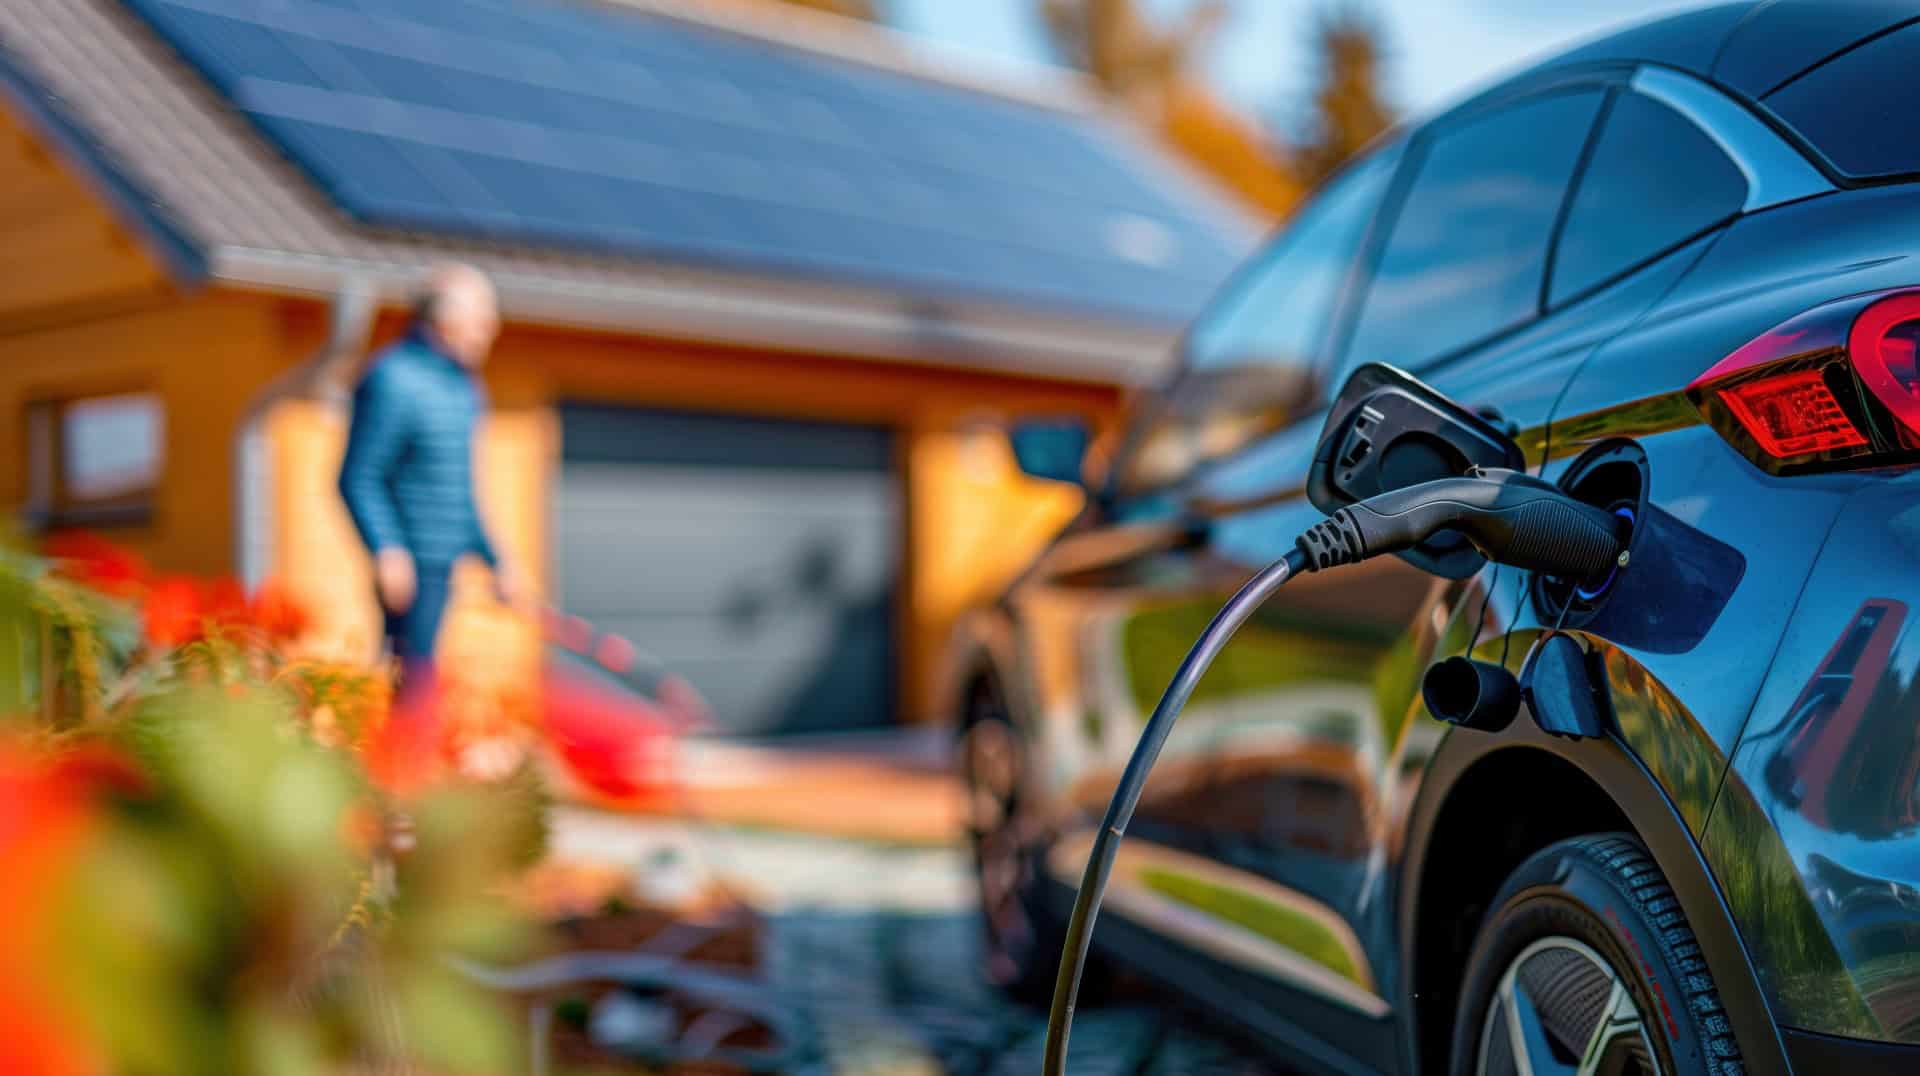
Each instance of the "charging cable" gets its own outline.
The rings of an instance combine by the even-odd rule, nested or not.
[[[1063,1075],[1071,1022],[1098,909],[1124,835],[1157,758],[1178,716],[1205,672],[1239,627],[1274,593],[1295,575],[1349,564],[1413,548],[1442,530],[1458,531],[1492,562],[1583,580],[1613,567],[1621,546],[1620,521],[1606,511],[1573,499],[1558,487],[1518,471],[1477,468],[1465,476],[1440,479],[1392,491],[1346,506],[1307,530],[1284,556],[1259,572],[1223,606],[1186,655],[1144,727],[1093,840],[1068,927],[1049,1017],[1042,1076]]]

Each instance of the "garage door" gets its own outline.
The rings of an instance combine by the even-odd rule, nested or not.
[[[729,731],[758,734],[849,729],[888,723],[893,717],[896,672],[894,618],[902,526],[892,433],[880,428],[576,404],[562,407],[563,465],[555,509],[555,568],[562,607],[629,638],[695,683]]]

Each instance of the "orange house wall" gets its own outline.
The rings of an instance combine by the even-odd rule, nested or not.
[[[159,570],[211,575],[232,570],[234,545],[234,433],[249,402],[283,365],[283,323],[274,304],[239,296],[203,293],[172,297],[146,309],[0,335],[0,460],[0,503],[17,512],[26,495],[24,410],[34,401],[129,391],[157,391],[165,409],[164,469],[150,521],[105,529],[109,536],[146,556]]]

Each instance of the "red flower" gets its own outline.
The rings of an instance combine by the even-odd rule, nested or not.
[[[200,589],[194,580],[183,577],[166,577],[153,583],[148,593],[145,605],[145,633],[149,643],[160,648],[176,647],[202,637],[204,624]]]
[[[252,622],[271,639],[282,641],[296,639],[306,631],[309,622],[306,610],[299,604],[285,585],[277,580],[269,579],[260,586],[253,597],[251,615]]]
[[[250,610],[245,591],[235,579],[223,577],[205,582],[200,597],[200,614],[203,620],[222,626],[236,626],[250,622]]]
[[[104,744],[84,742],[59,752],[50,761],[49,772],[54,780],[70,788],[97,794],[111,794],[123,797],[140,797],[152,790],[148,775],[127,755]]]
[[[127,598],[139,592],[148,577],[148,567],[141,557],[92,532],[71,530],[53,533],[44,542],[44,553],[56,563],[57,571],[63,576],[85,584],[110,595]]]

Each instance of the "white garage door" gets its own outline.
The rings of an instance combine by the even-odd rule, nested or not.
[[[744,418],[580,404],[562,407],[563,467],[555,508],[556,568],[561,607],[632,639],[702,690],[725,728],[750,735],[877,726],[893,720],[896,666],[893,624],[902,528],[892,433],[882,428]]]

